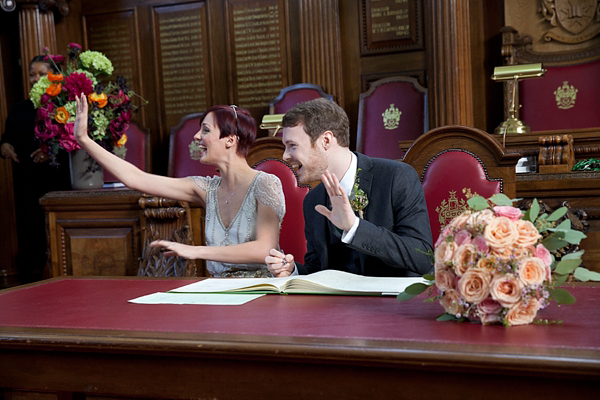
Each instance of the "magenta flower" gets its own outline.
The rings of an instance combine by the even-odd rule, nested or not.
[[[74,123],[68,123],[64,125],[64,130],[62,134],[59,139],[59,145],[64,148],[68,152],[70,152],[82,148],[77,142],[74,136]]]
[[[93,83],[91,79],[84,73],[73,72],[69,75],[65,77],[63,88],[68,94],[68,100],[71,101],[75,100],[75,96],[79,96],[83,92],[86,96],[93,92]]]
[[[82,50],[82,46],[77,43],[73,42],[72,42],[68,44],[68,48],[80,51]]]
[[[48,54],[44,57],[44,60],[49,61],[50,61],[51,58],[56,64],[59,64],[65,61],[65,57],[62,55],[58,54],[54,55],[55,54]]]

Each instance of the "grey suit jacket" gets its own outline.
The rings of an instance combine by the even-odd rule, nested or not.
[[[432,238],[424,194],[421,183],[415,170],[407,164],[393,160],[371,158],[357,152],[359,187],[366,193],[369,203],[364,210],[364,218],[360,222],[355,235],[349,244],[341,243],[340,232],[323,216],[314,210],[317,204],[330,205],[324,185],[320,184],[308,193],[303,204],[307,250],[304,265],[298,265],[299,274],[306,274],[325,269],[337,269],[368,276],[415,276],[430,272],[432,268],[430,256],[424,254],[432,249]]]

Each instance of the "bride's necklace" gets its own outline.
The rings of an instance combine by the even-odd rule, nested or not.
[[[237,186],[236,186],[229,197],[228,197],[226,201],[225,199],[225,204],[229,204],[229,202],[235,193],[237,189]]]

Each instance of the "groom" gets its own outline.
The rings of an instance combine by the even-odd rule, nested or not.
[[[321,183],[306,195],[303,206],[307,247],[304,265],[295,263],[291,254],[286,255],[273,248],[265,261],[272,274],[279,277],[295,274],[307,274],[326,269],[336,269],[365,276],[415,276],[430,272],[431,262],[427,252],[432,250],[432,239],[423,190],[415,170],[409,165],[393,160],[371,158],[349,150],[349,122],[345,111],[332,101],[321,98],[298,104],[287,112],[282,121],[285,150],[283,159],[297,168],[300,183],[308,183],[321,179]]]

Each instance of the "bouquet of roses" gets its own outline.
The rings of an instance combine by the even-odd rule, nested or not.
[[[483,325],[501,323],[507,326],[533,323],[538,311],[548,306],[551,300],[564,304],[574,303],[575,299],[567,290],[557,288],[571,276],[582,281],[600,280],[600,274],[580,267],[582,251],[565,255],[557,262],[552,252],[572,244],[578,244],[586,236],[581,232],[572,229],[569,218],[557,223],[568,212],[565,206],[549,214],[540,214],[540,206],[535,199],[526,213],[512,206],[513,201],[503,194],[497,194],[487,200],[479,196],[468,199],[469,209],[453,219],[442,231],[434,247],[434,275],[425,275],[426,283],[418,283],[410,286],[398,296],[398,300],[407,300],[435,285],[439,295],[428,300],[438,299],[446,311],[437,320],[480,320]]]
[[[81,51],[82,47],[76,43],[70,43],[68,47],[68,57],[65,68],[61,68],[65,61],[65,56],[49,54],[45,48],[46,60],[53,64],[59,73],[50,73],[39,80],[30,90],[30,98],[37,110],[35,134],[43,151],[50,156],[52,164],[56,165],[56,156],[60,148],[70,152],[80,148],[74,137],[74,124],[76,107],[75,96],[85,95],[90,105],[88,131],[91,137],[109,151],[113,151],[114,147],[123,147],[127,140],[126,132],[131,118],[133,106],[130,100],[134,92],[126,86],[126,80],[119,76],[115,82],[109,82],[105,87],[99,80],[101,76],[110,76],[114,70],[111,61],[99,51]]]

